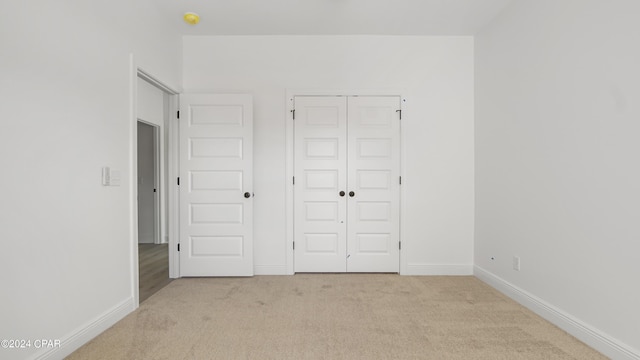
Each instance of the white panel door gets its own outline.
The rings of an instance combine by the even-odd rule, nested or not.
[[[399,229],[400,131],[400,98],[396,96],[381,97],[360,96],[348,98],[348,166],[347,175],[348,183],[347,272],[399,272]]]
[[[346,159],[346,97],[297,97],[295,99],[294,140],[294,264],[295,272],[346,272],[346,173],[345,169]]]
[[[396,96],[357,97],[295,96],[294,143],[294,268],[295,272],[399,272],[399,235],[400,123],[400,98]]]
[[[250,95],[187,94],[181,96],[180,137],[180,276],[253,276],[253,229],[252,225],[253,205],[252,163],[253,159],[252,138],[252,99]]]

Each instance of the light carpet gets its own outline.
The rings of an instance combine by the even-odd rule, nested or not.
[[[387,274],[299,274],[292,276],[258,276],[251,278],[185,278],[176,280],[152,296],[135,311],[71,355],[67,359],[510,359],[607,359],[602,355],[474,277],[418,277]]]

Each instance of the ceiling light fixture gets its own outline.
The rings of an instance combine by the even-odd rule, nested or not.
[[[183,18],[186,23],[192,25],[194,25],[198,23],[200,19],[198,14],[192,12],[188,12],[184,14]]]

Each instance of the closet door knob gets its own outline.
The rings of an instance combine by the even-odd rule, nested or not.
[[[345,192],[344,191],[340,191],[339,194],[342,198],[343,197],[345,196]]]
[[[248,192],[245,192],[244,195],[245,198],[250,198],[251,196],[252,195]]]
[[[354,191],[350,191],[349,194],[350,197],[354,197],[355,196],[355,192]]]

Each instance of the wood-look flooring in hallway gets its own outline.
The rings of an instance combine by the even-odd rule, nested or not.
[[[169,278],[168,257],[168,244],[139,244],[138,248],[139,264],[139,302],[141,303],[173,280]]]

